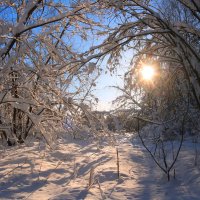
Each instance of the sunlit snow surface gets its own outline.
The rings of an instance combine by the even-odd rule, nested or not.
[[[94,200],[103,199],[124,200],[128,199],[145,200],[180,200],[190,200],[199,199],[200,193],[200,176],[199,167],[194,167],[194,143],[190,140],[185,142],[176,167],[177,179],[167,182],[165,177],[152,161],[141,144],[138,139],[129,134],[116,135],[116,145],[109,146],[107,142],[104,141],[99,144],[90,140],[75,140],[68,136],[58,140],[58,146],[53,150],[46,149],[42,143],[36,142],[28,146],[16,147],[5,150],[2,149],[0,153],[1,158],[0,167],[0,199],[23,199],[62,200],[81,199]],[[119,150],[120,170],[120,180],[117,179],[116,154],[116,146]],[[88,190],[89,178],[92,167],[94,168],[93,178],[94,183]]]

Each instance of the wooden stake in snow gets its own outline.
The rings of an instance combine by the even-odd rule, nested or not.
[[[117,160],[117,172],[118,180],[120,176],[119,165],[119,155],[118,148],[116,148]]]
[[[90,171],[89,184],[89,188],[93,185],[94,181],[94,167],[92,167]]]

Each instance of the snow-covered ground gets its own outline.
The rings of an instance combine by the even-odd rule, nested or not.
[[[35,200],[39,199],[44,200],[68,200],[75,199],[79,200],[83,199],[92,200],[105,199],[124,200],[128,199],[141,200],[187,200],[200,199],[200,172],[199,167],[194,167],[194,155],[192,142],[185,142],[176,166],[176,180],[172,179],[169,183],[166,178],[156,166],[137,138],[131,140],[131,135],[117,135],[120,166],[120,180],[117,176],[116,151],[116,146],[111,146],[104,142],[100,145],[91,140],[75,140],[69,137],[58,140],[58,144],[54,150],[47,149],[42,143],[36,142],[27,146],[15,147],[5,151],[1,150],[0,155],[0,199],[30,199]]]

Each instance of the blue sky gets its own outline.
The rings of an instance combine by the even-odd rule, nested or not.
[[[132,58],[134,53],[133,50],[129,50],[122,53],[122,58],[119,65],[114,73],[111,74],[108,69],[107,62],[109,56],[106,56],[100,66],[103,70],[100,76],[98,77],[95,88],[93,88],[93,94],[100,100],[95,108],[95,109],[102,110],[108,110],[113,109],[112,102],[115,98],[121,94],[121,92],[120,91],[114,88],[112,88],[112,86],[116,86],[123,87],[123,76],[126,71],[127,73],[127,69],[130,68],[130,62]],[[103,42],[103,36],[101,39],[99,36],[98,40],[94,40],[97,39],[90,35],[91,39],[90,41],[85,41],[76,35],[72,40],[71,42],[73,43],[73,48],[78,49],[82,51],[89,49],[89,48],[93,43],[93,45],[97,45]]]
[[[130,51],[123,52],[122,55],[122,59],[121,59],[119,67],[117,68],[115,73],[111,75],[108,71],[108,73],[105,73],[105,70],[100,76],[97,81],[97,85],[96,89],[94,93],[99,99],[99,104],[98,102],[97,109],[100,110],[108,110],[113,109],[112,102],[115,98],[121,94],[121,92],[120,91],[116,89],[111,87],[112,86],[116,86],[123,87],[123,76],[126,71],[127,73],[128,68],[130,68],[130,62],[133,56],[133,50],[128,50]],[[101,68],[106,69],[106,59],[102,64]]]
[[[98,97],[99,101],[97,108],[101,110],[107,110],[112,109],[111,103],[116,97],[120,95],[120,91],[116,90],[110,86],[117,86],[122,87],[123,85],[123,76],[126,71],[132,57],[132,54],[129,52],[124,52],[122,58],[120,65],[116,71],[116,72],[111,75],[106,65],[107,59],[105,59],[100,67],[104,70],[98,79],[96,85],[97,85],[93,93]],[[90,38],[86,41],[83,41],[81,37],[78,34],[73,37],[73,35],[71,38],[66,38],[66,42],[68,39],[69,43],[72,43],[74,48],[77,50],[81,50],[82,51],[87,50],[90,46],[99,44],[103,41],[104,37],[95,37],[95,39],[91,33],[89,35]],[[13,19],[16,20],[14,16],[12,15],[16,15],[14,13],[9,11],[6,17],[9,19]],[[109,24],[114,27],[116,25],[114,21]],[[93,19],[97,21],[99,20],[97,17],[93,16]],[[39,28],[35,29],[36,33],[40,30],[38,29]],[[0,18],[1,16],[5,13],[1,13]],[[108,18],[104,20],[107,22]]]
[[[97,104],[97,109],[100,110],[108,110],[110,109],[111,103],[116,97],[120,95],[120,92],[117,90],[109,86],[122,86],[123,84],[122,78],[121,78],[116,74],[111,75],[109,72],[107,74],[103,73],[100,76],[97,81],[97,86],[94,92],[94,94],[98,97],[99,101],[98,106]]]

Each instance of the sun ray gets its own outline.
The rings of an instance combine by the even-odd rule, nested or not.
[[[143,66],[141,70],[141,75],[143,79],[149,81],[147,80],[152,80],[153,76],[154,78],[155,73],[155,69],[151,66],[145,65],[147,66]]]

